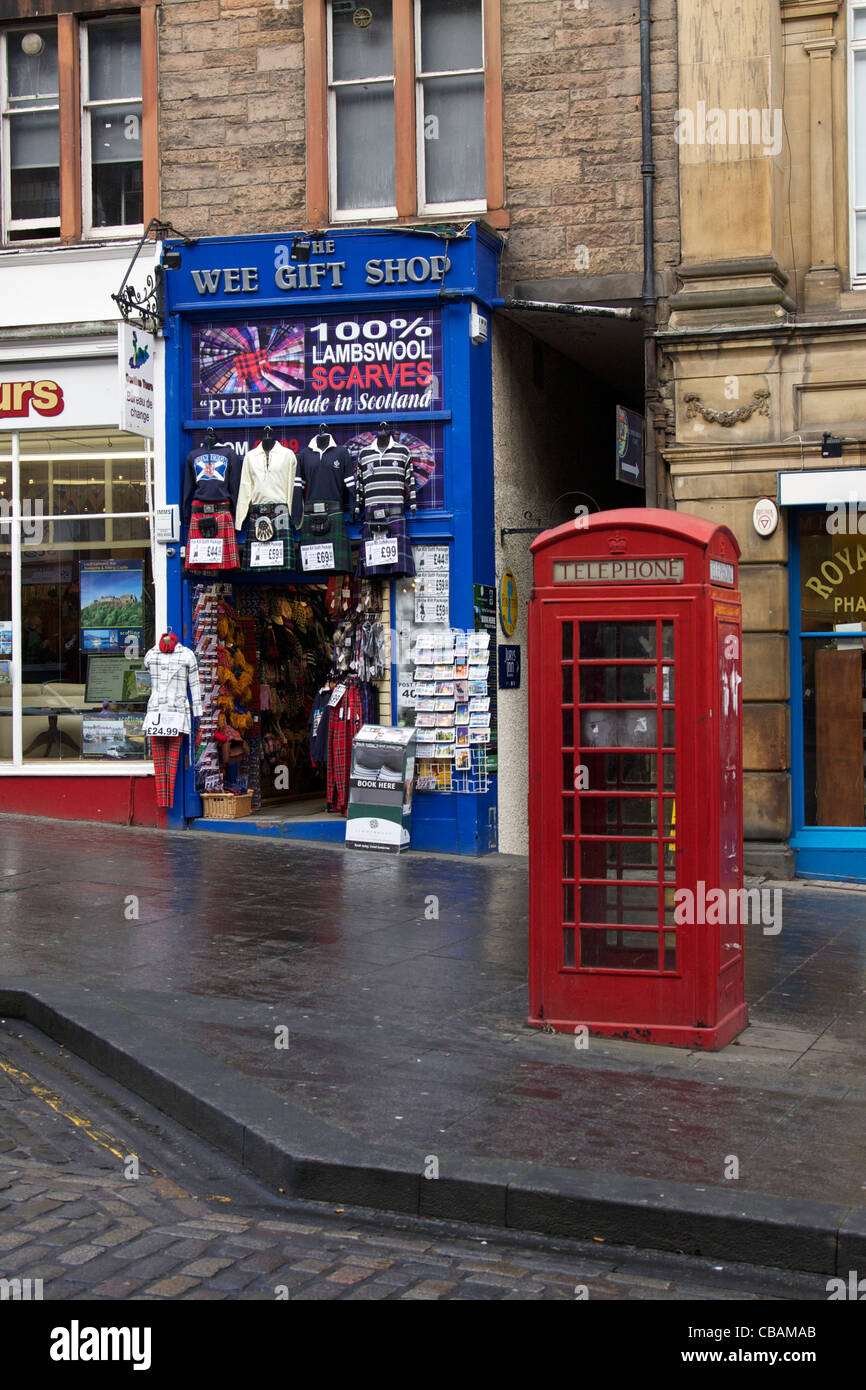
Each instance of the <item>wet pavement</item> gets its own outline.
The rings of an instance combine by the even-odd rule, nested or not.
[[[784,888],[782,929],[776,937],[747,927],[747,990],[752,1026],[719,1055],[596,1039],[578,1051],[571,1036],[526,1029],[527,876],[525,860],[500,856],[478,862],[412,853],[396,858],[300,843],[190,832],[178,834],[0,817],[0,984],[13,985],[17,977],[79,984],[360,1140],[425,1158],[472,1155],[719,1187],[864,1206],[863,1145],[866,1126],[866,892],[797,884]]]

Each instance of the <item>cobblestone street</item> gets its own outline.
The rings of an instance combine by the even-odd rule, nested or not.
[[[526,1237],[511,1241],[499,1232],[282,1201],[153,1110],[121,1092],[111,1094],[97,1074],[40,1036],[8,1023],[0,1027],[0,1279],[42,1279],[44,1299],[347,1300],[757,1299],[826,1298],[825,1279],[645,1253]],[[139,1178],[126,1178],[131,1154],[139,1159]]]

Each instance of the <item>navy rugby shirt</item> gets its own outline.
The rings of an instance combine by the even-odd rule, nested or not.
[[[188,453],[185,464],[182,497],[182,518],[185,526],[189,526],[193,501],[210,504],[230,502],[233,516],[235,511],[242,473],[242,464],[234,453],[216,446],[205,445]]]
[[[341,509],[354,508],[355,466],[347,449],[336,444],[331,435],[324,449],[320,449],[315,437],[298,456],[297,483],[302,490],[306,510],[311,511],[314,503],[319,502],[339,503]]]

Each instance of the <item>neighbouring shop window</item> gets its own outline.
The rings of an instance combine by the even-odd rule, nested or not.
[[[308,100],[308,197],[311,217],[401,216],[412,216],[427,212],[476,212],[500,209],[503,201],[501,130],[501,65],[499,59],[499,0],[376,0],[362,7],[339,0],[305,0],[309,82],[321,51],[322,105]]]
[[[800,513],[800,674],[802,685],[805,821],[807,825],[861,827],[866,826],[866,790],[864,786],[864,705],[866,701],[866,534],[858,535],[856,507],[853,530],[849,530],[847,513],[825,508]]]
[[[3,616],[18,611],[20,622],[19,650],[10,650],[12,681],[4,688],[0,683],[0,760],[8,762],[13,756],[13,714],[17,699],[21,722],[21,762],[142,760],[147,752],[142,726],[150,686],[142,659],[154,641],[154,589],[149,532],[146,466],[141,441],[131,436],[114,436],[102,449],[93,437],[77,453],[67,440],[52,449],[37,440],[22,445],[19,519],[6,510],[7,523],[0,528],[0,643],[4,634]],[[8,444],[0,436],[0,478],[12,475]],[[20,557],[14,570],[11,562],[13,526],[20,532]]]

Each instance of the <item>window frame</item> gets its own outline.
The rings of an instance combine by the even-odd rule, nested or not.
[[[485,0],[480,0],[482,11],[482,67],[450,70],[446,72],[422,70],[423,53],[421,38],[421,9],[423,0],[413,0],[414,12],[414,56],[416,159],[418,213],[430,214],[461,212],[474,213],[487,211],[486,190],[485,197],[479,199],[436,203],[427,199],[426,176],[426,149],[424,99],[425,94],[424,83],[428,78],[482,75],[482,85],[486,90],[486,50],[487,46],[484,20]],[[486,131],[485,127],[485,168],[486,164]]]
[[[93,201],[91,144],[92,112],[102,107],[116,106],[125,101],[137,102],[141,109],[139,115],[142,149],[142,180],[144,175],[144,62],[143,46],[141,52],[141,96],[133,98],[91,99],[89,94],[89,31],[92,26],[108,22],[119,23],[130,16],[120,15],[104,15],[83,17],[78,26],[80,86],[80,119],[82,235],[84,239],[98,238],[107,240],[142,235],[146,224],[143,219],[140,223],[120,224],[95,227],[93,223]]]
[[[849,222],[849,266],[852,288],[866,288],[866,268],[859,272],[857,266],[858,260],[857,223],[858,215],[866,215],[866,202],[861,206],[856,203],[856,175],[858,142],[857,138],[855,76],[855,54],[866,53],[866,37],[854,39],[854,17],[856,11],[861,10],[866,18],[866,4],[861,0],[849,0],[846,16],[848,109],[848,166],[849,188],[848,206]],[[866,102],[863,103],[864,132],[861,143],[866,145]]]
[[[482,0],[483,25],[486,197],[470,203],[425,204],[418,168],[423,169],[423,151],[419,152],[418,77],[416,70],[416,0],[393,0],[393,11],[396,209],[350,210],[339,212],[335,206],[334,131],[329,82],[331,69],[330,0],[304,0],[307,192],[307,224],[312,227],[351,222],[410,222],[450,213],[480,216],[493,228],[504,229],[510,225],[505,203],[503,152],[501,0]]]
[[[363,219],[392,218],[398,215],[396,203],[376,208],[358,208],[339,210],[337,202],[336,102],[338,90],[361,85],[390,85],[395,98],[395,117],[396,113],[396,71],[389,76],[348,79],[334,79],[333,74],[333,0],[325,0],[326,25],[328,164],[329,205],[332,210],[332,219],[335,223]],[[392,47],[392,66],[396,67],[393,61],[393,51]]]
[[[159,216],[158,87],[158,0],[140,0],[139,4],[116,0],[40,0],[41,13],[30,21],[16,19],[0,26],[0,49],[5,63],[5,36],[12,32],[49,27],[52,22],[57,22],[60,137],[60,232],[51,236],[10,240],[5,171],[9,166],[5,143],[6,111],[0,117],[4,130],[0,150],[3,167],[3,187],[0,191],[0,249],[12,249],[98,241],[135,240],[152,218]],[[85,189],[89,189],[89,151],[84,142],[85,115],[82,99],[81,48],[87,37],[81,32],[87,22],[116,18],[131,18],[138,16],[141,29],[141,107],[143,222],[119,228],[89,227],[90,218],[85,218]],[[88,166],[85,184],[85,158]],[[48,225],[56,227],[56,218]]]
[[[8,43],[10,37],[29,32],[52,33],[57,34],[56,26],[39,18],[32,25],[18,24],[4,28],[0,34],[0,120],[2,127],[0,134],[0,167],[2,171],[2,203],[0,207],[0,225],[3,229],[3,243],[14,246],[37,241],[55,241],[59,235],[60,215],[44,218],[12,219],[12,182],[11,142],[12,122],[15,115],[21,113],[57,112],[59,141],[60,113],[59,40],[58,34],[58,92],[53,104],[39,103],[14,110],[9,106],[8,79]],[[35,231],[35,236],[7,238],[9,233],[29,230]],[[59,230],[50,235],[40,235],[40,230],[55,228]],[[61,178],[62,152],[58,154],[58,178]]]

